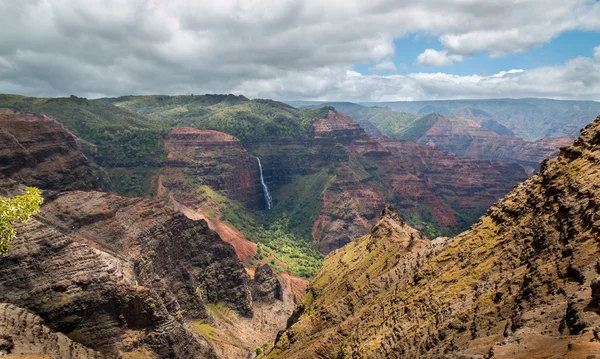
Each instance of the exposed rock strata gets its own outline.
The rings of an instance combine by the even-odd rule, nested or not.
[[[191,353],[198,355],[214,356],[211,344],[184,329],[183,321],[208,318],[204,304],[222,302],[244,315],[252,315],[251,300],[246,274],[232,247],[220,239],[217,234],[209,229],[204,221],[192,221],[172,210],[158,200],[124,198],[100,192],[76,192],[63,193],[48,201],[38,216],[18,229],[18,238],[13,243],[10,256],[0,259],[0,272],[3,279],[0,285],[0,300],[26,307],[44,318],[51,329],[68,334],[71,338],[89,347],[109,355],[121,352],[134,352],[143,348],[161,357]]]
[[[175,128],[169,132],[165,145],[168,152],[168,162],[166,167],[163,171],[163,186],[174,192],[183,192],[190,197],[198,186],[209,186],[212,190],[219,191],[230,199],[239,201],[247,205],[251,209],[260,208],[262,197],[259,193],[258,167],[256,158],[247,152],[237,138],[221,132],[210,130],[200,130],[192,128]]]
[[[443,150],[462,156],[492,159],[518,163],[531,175],[539,169],[539,165],[544,159],[554,157],[559,154],[559,149],[572,143],[573,139],[565,137],[559,138],[545,137],[533,142],[528,142],[516,136],[500,135],[472,120],[446,117],[441,115],[433,114],[435,121],[434,125],[421,137],[416,142],[425,145],[434,145]]]
[[[33,355],[38,355],[44,358],[79,359],[101,359],[105,357],[97,352],[87,348],[80,344],[74,342],[66,336],[60,333],[56,333],[44,325],[43,319],[23,309],[7,303],[0,303],[0,357],[6,356],[15,357]]]
[[[282,290],[281,285],[275,273],[268,264],[265,264],[256,268],[254,273],[252,293],[252,297],[254,301],[262,301],[271,302],[275,300],[282,300]]]
[[[572,145],[562,150],[559,158],[544,162],[539,173],[520,185],[493,207],[469,230],[453,238],[424,242],[400,221],[385,213],[373,231],[328,256],[320,273],[308,289],[289,328],[279,338],[269,358],[478,358],[589,358],[600,352],[600,343],[597,339],[600,316],[594,288],[600,270],[598,241],[600,237],[598,167],[600,160],[600,117],[582,131],[581,137]]]
[[[79,150],[74,137],[58,122],[49,116],[18,113],[14,113],[8,109],[0,113],[0,173],[20,183],[45,189],[60,190],[99,190],[98,178],[94,175],[94,167]]]
[[[351,239],[365,234],[376,221],[379,210],[387,203],[396,203],[401,214],[415,223],[426,223],[430,226],[437,225],[430,232],[434,234],[453,233],[470,225],[491,205],[509,191],[513,186],[526,178],[523,168],[513,163],[461,157],[443,151],[433,147],[423,146],[411,141],[406,141],[383,137],[377,138],[369,136],[349,117],[331,110],[329,116],[315,123],[315,138],[313,149],[315,156],[329,163],[336,163],[335,179],[322,195],[322,208],[313,225],[312,235],[313,241],[323,253],[327,253],[348,243]]]

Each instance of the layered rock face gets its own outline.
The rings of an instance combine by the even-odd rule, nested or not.
[[[9,306],[3,318],[23,317],[24,323],[11,321],[0,345],[17,352],[42,354],[52,356],[86,358],[101,354],[106,357],[196,357],[217,358],[216,353],[208,338],[196,330],[193,323],[210,319],[206,306],[210,303],[220,303],[242,317],[252,317],[252,305],[250,279],[231,245],[225,242],[201,220],[193,221],[157,199],[126,198],[96,191],[66,191],[70,189],[93,189],[95,182],[86,159],[75,147],[73,137],[52,119],[30,115],[7,114],[1,130],[9,141],[2,142],[5,161],[0,176],[2,196],[15,196],[25,185],[35,185],[45,189],[45,203],[38,215],[17,227],[17,238],[11,244],[10,255],[0,258],[0,302],[10,303],[39,315],[50,330],[63,333],[77,344],[40,326],[35,327],[30,322],[38,321]],[[33,334],[17,330],[23,326],[37,331]],[[20,161],[24,155],[27,161]]]
[[[394,200],[400,210],[409,214],[414,211],[414,207],[422,206],[423,210],[430,213],[435,221],[443,228],[459,228],[469,223],[468,219],[461,218],[470,216],[473,222],[488,207],[504,195],[517,183],[526,179],[525,173],[518,165],[507,162],[476,159],[461,157],[433,148],[419,145],[413,142],[387,138],[382,138],[379,142],[390,152],[390,156],[382,156],[369,150],[360,153],[367,159],[378,166],[379,171],[383,172],[393,189]]]
[[[316,158],[313,163],[334,166],[334,179],[321,195],[322,206],[313,224],[312,231],[313,242],[321,252],[326,253],[341,247],[350,241],[352,237],[364,234],[369,229],[376,217],[378,212],[390,198],[384,192],[388,187],[384,180],[379,181],[374,175],[378,169],[365,161],[360,162],[350,148],[354,144],[370,148],[384,154],[388,154],[385,149],[365,133],[353,119],[338,112],[329,111],[328,117],[317,121],[314,125],[314,140],[312,148]]]
[[[282,291],[281,284],[278,279],[276,274],[268,264],[264,264],[264,265],[257,267],[254,273],[252,296],[253,300],[258,301],[267,301],[282,300]]]
[[[158,180],[158,196],[191,219],[197,220],[201,219],[206,220],[210,228],[218,232],[222,239],[234,246],[242,264],[256,253],[257,247],[255,243],[251,242],[237,229],[226,223],[219,210],[221,206],[220,197],[241,202],[250,210],[255,210],[266,206],[262,190],[260,186],[257,159],[247,152],[239,140],[232,136],[218,131],[189,128],[176,128],[171,130],[165,143],[169,160],[166,167],[161,170]]]
[[[526,175],[521,167],[512,163],[460,157],[429,146],[423,146],[411,141],[405,141],[383,137],[376,138],[369,136],[349,117],[331,110],[329,116],[315,123],[315,141],[313,145],[315,156],[335,164],[335,177],[331,184],[322,194],[322,207],[314,223],[312,233],[314,242],[322,252],[327,253],[344,245],[354,238],[365,234],[376,221],[379,210],[387,203],[396,203],[402,215],[413,223],[427,223],[431,228],[424,227],[430,234],[455,233],[473,223],[487,208],[504,195],[517,183],[525,179]]]
[[[104,357],[99,353],[89,349],[80,344],[74,342],[64,335],[60,333],[56,333],[43,324],[43,319],[21,308],[5,303],[0,303],[0,356],[12,356],[28,358],[28,355],[34,355],[34,358],[91,359],[100,359]]]
[[[18,238],[12,243],[10,256],[0,259],[0,301],[19,305],[18,314],[7,310],[10,329],[2,329],[2,313],[0,313],[0,353],[33,354],[65,358],[119,357],[128,358],[249,358],[257,347],[272,339],[285,323],[306,285],[306,281],[283,274],[278,276],[268,266],[258,267],[252,280],[241,263],[256,253],[256,244],[248,241],[240,232],[218,220],[202,221],[204,213],[175,201],[175,195],[202,202],[209,197],[194,197],[180,188],[165,189],[159,181],[160,197],[168,195],[171,203],[165,204],[159,199],[126,198],[102,192],[65,191],[65,184],[81,164],[64,158],[84,158],[75,148],[73,152],[62,151],[51,157],[57,166],[57,176],[33,180],[33,172],[23,172],[16,179],[45,188],[45,203],[39,215],[18,228]],[[194,160],[226,175],[229,180],[214,183],[236,186],[245,169],[251,175],[257,172],[255,158],[246,153],[233,137],[213,131],[200,132],[181,128],[169,141],[172,166],[186,176],[185,168],[175,165],[185,160],[194,170]],[[10,167],[20,165],[19,161],[7,161],[4,172],[0,172],[0,195],[10,197],[20,193],[25,186],[4,175],[18,172]],[[43,320],[47,328],[38,329],[28,324],[33,313]],[[37,127],[27,136],[49,132],[48,125],[37,120]],[[43,147],[34,140],[22,142],[32,148],[49,148],[50,142]],[[89,189],[84,182],[74,182],[67,189]],[[219,235],[209,228],[209,223],[235,246],[225,243]],[[204,183],[199,188],[206,188],[210,197],[217,193]],[[54,136],[68,138],[70,134],[58,131]],[[211,177],[210,171],[203,167],[205,179]],[[13,322],[16,314],[26,322]],[[23,325],[33,332],[24,333],[20,329]]]
[[[533,142],[528,142],[516,136],[501,135],[483,126],[472,120],[457,118],[452,118],[435,114],[430,116],[435,118],[435,124],[415,142],[425,145],[434,145],[443,150],[462,156],[492,159],[518,163],[531,175],[538,169],[542,160],[556,156],[560,148],[569,145],[574,139],[564,137],[560,138],[545,137]]]
[[[64,190],[99,190],[98,178],[94,174],[94,167],[78,149],[75,139],[60,123],[48,116],[19,113],[4,109],[0,114],[0,173],[20,183],[45,189]]]
[[[600,276],[599,254],[600,222],[597,217],[599,205],[598,166],[600,155],[600,117],[582,131],[581,137],[572,145],[562,150],[560,157],[544,162],[539,173],[520,185],[494,206],[469,230],[453,238],[440,238],[430,242],[424,241],[388,209],[371,232],[328,256],[320,273],[308,289],[289,328],[279,337],[274,349],[266,356],[270,358],[536,358],[592,358],[600,352],[598,284]]]
[[[166,168],[162,172],[163,176],[162,185],[175,192],[183,192],[188,195],[195,187],[204,185],[221,192],[230,199],[240,201],[251,209],[257,209],[262,205],[259,185],[257,160],[245,150],[240,141],[234,137],[221,132],[210,130],[201,130],[190,128],[176,128],[171,130],[165,143],[169,160]]]
[[[212,345],[185,328],[185,320],[207,319],[205,304],[223,302],[243,315],[251,315],[251,296],[244,268],[236,257],[233,247],[221,240],[217,234],[209,229],[204,221],[192,221],[172,210],[158,200],[124,198],[100,192],[75,192],[64,192],[55,198],[49,198],[36,218],[18,228],[18,238],[13,242],[10,256],[0,259],[0,270],[3,280],[0,286],[0,301],[12,303],[31,310],[46,320],[51,329],[65,333],[71,338],[91,348],[111,356],[118,353],[147,352],[160,357],[179,356],[189,353],[199,356],[214,356]]]

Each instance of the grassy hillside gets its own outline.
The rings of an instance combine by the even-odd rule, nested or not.
[[[130,167],[144,165],[159,162],[164,158],[164,152],[162,148],[162,135],[156,126],[143,117],[126,110],[108,104],[75,97],[63,98],[34,98],[15,95],[0,95],[0,107],[4,107],[21,112],[29,112],[37,114],[46,114],[53,117],[63,124],[76,135],[88,143],[88,146],[83,146],[88,155],[101,165],[108,168],[119,167]]]
[[[259,142],[269,138],[281,139],[308,140],[313,122],[327,112],[319,109],[298,109],[280,102],[269,100],[249,100],[243,96],[227,95],[209,95],[191,96],[132,96],[97,100],[113,104],[118,107],[146,117],[153,125],[163,129],[178,127],[193,127],[201,129],[211,129],[220,131],[233,135],[245,143]]]

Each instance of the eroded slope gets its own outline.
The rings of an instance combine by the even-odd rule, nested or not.
[[[515,189],[486,213],[470,230],[450,239],[441,238],[429,243],[418,240],[400,221],[385,213],[373,232],[356,240],[326,258],[323,269],[308,290],[295,317],[300,319],[280,336],[269,358],[407,358],[452,358],[466,356],[494,358],[549,357],[585,358],[600,352],[597,327],[600,323],[598,294],[600,271],[599,258],[600,224],[597,214],[600,203],[600,185],[598,181],[600,158],[600,118],[583,130],[580,138],[557,158],[544,163],[540,172]]]

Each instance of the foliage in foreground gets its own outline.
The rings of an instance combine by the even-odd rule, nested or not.
[[[0,255],[8,255],[10,248],[10,242],[16,238],[16,230],[13,226],[17,221],[25,223],[33,215],[39,212],[40,207],[43,202],[40,190],[34,187],[28,187],[23,195],[19,195],[12,199],[0,197]]]

